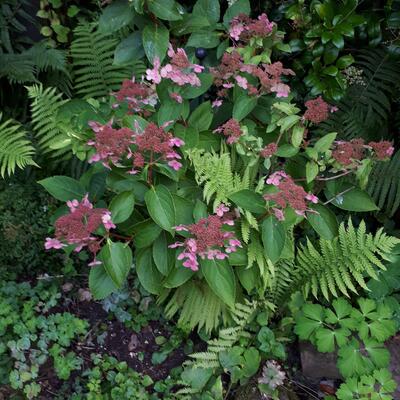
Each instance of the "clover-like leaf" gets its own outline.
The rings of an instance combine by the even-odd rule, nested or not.
[[[323,352],[334,352],[336,343],[340,347],[347,343],[348,337],[351,333],[349,329],[345,328],[342,328],[334,330],[329,329],[325,328],[321,328],[316,331],[316,342],[318,351]]]
[[[310,338],[318,328],[322,327],[325,313],[324,314],[324,309],[321,305],[315,304],[305,304],[302,309],[302,313],[296,320],[295,332],[301,339],[306,340]]]
[[[359,342],[355,338],[346,345],[340,348],[338,352],[338,359],[337,364],[339,369],[341,373],[345,378],[350,377],[356,375],[361,375],[369,372],[369,366],[365,357],[362,355]]]
[[[356,325],[355,321],[351,318],[345,318],[350,316],[352,309],[353,309],[349,302],[342,298],[337,298],[332,303],[334,311],[330,310],[331,309],[326,310],[326,316],[325,321],[330,324],[337,324],[339,323],[345,327],[350,328]]]

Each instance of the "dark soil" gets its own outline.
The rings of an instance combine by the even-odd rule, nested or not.
[[[101,304],[93,301],[85,301],[81,302],[71,302],[68,306],[55,308],[50,312],[69,312],[89,322],[90,329],[83,342],[74,342],[70,349],[84,360],[83,371],[92,365],[91,354],[106,354],[114,357],[121,361],[126,361],[131,368],[144,375],[149,375],[154,381],[163,380],[168,376],[171,369],[182,365],[186,357],[182,348],[173,351],[163,363],[158,365],[152,365],[151,358],[153,353],[160,350],[160,346],[156,344],[155,337],[160,336],[169,337],[170,333],[166,326],[158,321],[152,321],[138,333],[126,328],[124,324],[115,319],[108,319],[108,313],[104,311]],[[74,372],[67,383],[58,379],[55,374],[50,361],[41,368],[39,380],[42,386],[42,393],[40,400],[52,400],[64,385],[72,388],[75,378],[79,376],[82,370]],[[96,338],[104,332],[108,332],[102,345],[97,343]]]

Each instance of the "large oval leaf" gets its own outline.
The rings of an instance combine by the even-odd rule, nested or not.
[[[257,97],[253,96],[254,97],[247,96],[246,94],[242,94],[235,102],[233,108],[233,118],[239,121],[246,117],[255,107],[257,104]]]
[[[127,276],[132,265],[132,251],[128,245],[120,242],[115,243],[110,240],[108,240],[106,245],[102,249],[99,255],[99,258],[102,262],[105,270],[112,280],[113,282],[118,288],[122,286]]]
[[[122,0],[117,0],[110,4],[106,7],[100,17],[98,27],[99,31],[109,34],[118,30],[125,26],[130,24],[133,20],[134,16],[134,11],[129,2]]]
[[[230,307],[234,309],[236,293],[236,285],[235,276],[232,268],[226,260],[219,260],[213,259],[211,260],[205,259],[201,261],[201,270],[208,284],[215,294],[226,304]]]
[[[151,188],[146,194],[145,197],[145,202],[149,213],[152,219],[163,229],[173,233],[173,228],[176,224],[176,212],[174,203],[173,198],[168,188],[163,185],[159,185]]]
[[[165,26],[161,24],[147,24],[143,30],[142,39],[143,47],[149,62],[153,64],[156,57],[162,62],[165,57],[168,48],[169,42],[169,31]]]
[[[142,37],[141,32],[137,31],[124,38],[119,44],[115,50],[114,55],[114,65],[123,65],[135,62],[136,61],[144,56],[144,51],[142,43]]]
[[[316,204],[311,207],[317,213],[309,212],[307,214],[307,219],[316,232],[320,235],[320,237],[327,240],[331,240],[338,235],[338,224],[336,216],[329,208],[321,204]]]
[[[132,230],[134,234],[134,243],[136,248],[144,248],[150,246],[156,239],[162,231],[161,228],[150,219],[140,222],[133,226]]]
[[[114,283],[110,277],[107,273],[103,265],[98,265],[90,269],[89,278],[89,288],[95,300],[100,300],[105,298],[114,292],[118,290],[117,286]]]
[[[178,260],[176,257],[179,255],[180,251],[176,251],[175,264],[174,269],[173,267],[168,276],[163,283],[163,286],[167,288],[175,288],[180,286],[189,280],[195,273],[195,272],[190,269],[183,266],[182,264],[182,260]]]
[[[177,3],[173,0],[148,0],[147,3],[150,12],[154,13],[158,18],[169,21],[175,21],[183,19],[179,12],[177,7]]]
[[[152,253],[151,248],[145,248],[137,251],[136,256],[136,269],[140,283],[147,291],[153,294],[159,294],[162,288],[162,284],[161,283],[163,278],[162,274],[158,271],[153,262]]]
[[[193,15],[197,16],[198,17],[203,17],[205,16],[209,21],[213,23],[217,23],[219,21],[220,17],[220,7],[219,0],[197,0],[197,1],[193,8]]]
[[[284,248],[286,237],[286,233],[284,227],[274,216],[270,216],[264,220],[262,224],[262,240],[264,247],[266,256],[274,263],[278,261]]]
[[[125,191],[127,192],[122,192],[115,196],[112,200],[110,204],[109,209],[111,212],[112,222],[117,224],[126,221],[132,213],[134,208],[135,202],[135,197],[131,191]]]
[[[352,188],[347,185],[343,185],[340,192],[334,195],[327,191],[325,192],[328,198],[332,204],[341,209],[349,211],[360,212],[374,211],[379,209],[373,200],[367,192],[362,190],[358,188]]]
[[[76,199],[80,200],[85,194],[85,189],[83,185],[78,181],[72,178],[65,176],[54,176],[42,180],[38,182],[41,185],[56,199],[62,201],[66,201]]]
[[[229,198],[231,200],[238,206],[242,208],[251,212],[261,214],[266,211],[265,205],[265,201],[261,195],[252,191],[248,189],[244,189],[230,195]]]
[[[159,236],[155,241],[152,248],[152,253],[154,262],[158,270],[165,276],[169,273],[171,265],[170,258],[171,260],[170,254],[171,250],[168,250],[168,244],[165,232],[162,232]],[[171,264],[174,265],[174,262]]]

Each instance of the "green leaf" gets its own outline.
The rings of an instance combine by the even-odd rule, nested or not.
[[[252,267],[247,269],[247,264],[242,266],[236,266],[239,264],[234,263],[235,267],[235,272],[238,277],[241,284],[249,294],[256,288],[259,283],[260,276],[259,275],[258,268]],[[231,255],[229,261],[231,264]],[[235,254],[237,253],[232,253]]]
[[[251,97],[245,94],[242,94],[235,102],[233,108],[233,118],[239,121],[240,121],[248,115],[255,107],[257,103],[257,97],[253,96],[254,97]]]
[[[236,293],[236,286],[235,275],[232,268],[226,260],[219,260],[213,259],[211,260],[205,259],[200,261],[201,265],[201,270],[208,284],[215,294],[226,304],[230,307],[234,309]]]
[[[288,115],[288,116],[281,118],[277,123],[278,127],[279,125],[281,129],[280,130],[281,133],[285,132],[289,130],[296,124],[300,121],[301,117],[297,115]]]
[[[329,208],[321,204],[314,204],[309,207],[317,213],[307,212],[307,220],[313,228],[320,236],[322,238],[327,240],[331,240],[338,235],[338,224],[336,216]]]
[[[339,69],[344,69],[350,66],[350,65],[354,63],[354,59],[352,55],[346,55],[341,57],[337,60],[336,65]]]
[[[175,21],[183,19],[179,12],[177,7],[177,3],[173,0],[148,0],[147,3],[149,11],[156,15],[158,18],[169,21]]]
[[[210,22],[215,23],[219,22],[220,16],[220,7],[219,0],[198,0],[195,5],[194,5],[192,14],[196,16],[201,17],[206,16],[207,18]]]
[[[160,126],[169,121],[174,121],[178,119],[181,114],[183,106],[183,103],[178,103],[171,99],[162,102],[162,103],[157,113],[157,121],[159,126]]]
[[[110,204],[109,209],[111,212],[112,222],[116,224],[126,221],[129,218],[133,211],[135,203],[135,199],[134,194],[130,191],[126,191],[120,193],[113,198]]]
[[[158,270],[154,264],[152,255],[152,251],[150,247],[141,249],[136,252],[136,269],[139,280],[142,286],[150,293],[155,294],[159,294],[162,288],[162,282],[163,276]]]
[[[214,48],[218,46],[220,42],[220,38],[221,34],[219,32],[215,31],[198,31],[200,32],[195,32],[191,34],[186,45],[189,47],[202,47],[207,49],[212,48]]]
[[[323,153],[330,149],[331,146],[337,135],[337,134],[338,133],[334,132],[325,135],[316,142],[313,148],[313,149],[319,153]]]
[[[72,178],[65,176],[54,176],[42,180],[37,182],[41,185],[56,199],[62,201],[66,201],[76,199],[80,200],[85,196],[86,191],[82,184],[78,181]]]
[[[134,16],[134,12],[128,1],[120,0],[114,1],[104,9],[100,17],[98,27],[100,31],[109,34],[121,29],[121,28],[130,24],[133,20]]]
[[[180,253],[177,250],[175,258],[175,266],[170,272],[168,276],[163,283],[163,286],[167,288],[175,288],[180,286],[189,280],[195,273],[195,272],[190,269],[183,266],[182,264],[182,260],[178,260],[177,257]]]
[[[339,49],[334,45],[330,43],[325,47],[325,49],[323,58],[325,64],[328,65],[334,62],[337,58],[339,53]]]
[[[250,15],[251,9],[249,0],[237,0],[228,8],[223,18],[223,22],[226,27],[228,28],[230,23],[232,19],[240,14],[243,14]]]
[[[160,227],[151,220],[147,218],[147,220],[141,222],[137,224],[133,227],[134,237],[134,243],[136,248],[142,248],[150,246],[157,238],[162,231]]]
[[[308,161],[306,165],[306,177],[307,183],[311,183],[317,176],[319,172],[319,167],[317,163],[313,161]]]
[[[362,375],[367,372],[368,372],[368,368],[364,358],[361,354],[358,341],[354,338],[349,344],[339,348],[338,353],[338,359],[337,364],[341,374],[346,378],[356,375]]]
[[[169,32],[167,28],[162,24],[149,24],[144,27],[143,31],[142,36],[143,47],[146,55],[150,63],[153,64],[156,57],[158,57],[161,63],[164,59],[169,45]]]
[[[106,271],[103,265],[99,265],[91,268],[89,274],[89,288],[95,300],[100,300],[105,298],[119,289],[117,287]]]
[[[105,270],[112,280],[115,285],[120,288],[124,282],[127,276],[132,265],[132,254],[131,250],[128,245],[120,242],[115,243],[110,240],[108,240],[106,245],[102,249],[99,255],[102,262]]]
[[[213,119],[213,114],[211,105],[210,100],[199,105],[191,114],[188,120],[188,125],[196,129],[200,132],[205,131],[210,127]]]
[[[294,330],[296,334],[301,338],[299,339],[308,340],[312,336],[315,331],[324,325],[324,310],[322,306],[318,304],[305,304],[302,309],[302,313],[296,317],[296,325]]]
[[[276,263],[279,259],[285,245],[286,237],[286,232],[282,224],[273,216],[270,216],[264,220],[262,224],[262,241],[264,246],[265,254],[273,263]]]
[[[368,354],[372,361],[375,366],[380,368],[384,368],[388,366],[390,361],[390,354],[387,348],[384,347],[384,344],[371,339],[364,339],[364,349]]]
[[[292,145],[295,147],[299,147],[303,141],[304,137],[304,133],[305,129],[304,127],[298,124],[293,127],[291,139]]]
[[[157,268],[164,276],[168,275],[170,268],[170,263],[168,247],[168,243],[166,237],[166,235],[163,231],[158,238],[154,242],[152,250],[153,258],[155,264]]]
[[[145,202],[149,213],[152,219],[163,229],[173,233],[173,228],[176,224],[176,212],[174,202],[171,193],[168,188],[163,185],[159,185],[151,188],[146,194],[145,197]]]
[[[181,95],[184,99],[193,99],[198,97],[205,93],[211,86],[213,82],[213,78],[212,74],[206,73],[202,73],[197,75],[200,80],[201,84],[201,86],[196,86],[186,85],[186,87],[182,90]]]
[[[373,200],[367,192],[357,188],[354,188],[344,193],[339,192],[339,193],[333,196],[331,193],[327,192],[326,193],[329,200],[334,199],[330,202],[337,207],[344,210],[357,212],[361,212],[374,211],[379,209],[376,205]],[[342,187],[343,192],[347,187]]]
[[[325,328],[321,328],[316,331],[316,342],[318,351],[326,353],[327,352],[333,352],[335,349],[336,342],[339,347],[344,345],[347,341],[347,337],[350,335],[351,331],[345,328],[333,330]]]
[[[114,65],[124,65],[129,64],[140,59],[144,56],[144,51],[142,43],[142,37],[141,32],[137,31],[128,36],[119,43],[115,50],[114,55]]]
[[[223,351],[222,350],[219,354],[219,360],[223,368],[227,369],[231,369],[233,367],[241,364],[242,362],[242,354],[244,349],[238,346],[235,346],[230,349]]]
[[[265,205],[265,201],[261,195],[251,190],[247,189],[242,190],[237,192],[230,195],[229,198],[231,200],[238,206],[244,209],[257,214],[263,214],[266,210]]]
[[[197,222],[201,219],[204,218],[205,218],[208,216],[207,205],[203,202],[197,199],[193,211],[193,217],[196,223]]]

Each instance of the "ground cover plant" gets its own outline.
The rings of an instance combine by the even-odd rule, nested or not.
[[[181,2],[173,0],[43,1],[37,9],[27,2],[5,1],[1,8],[0,99],[3,110],[0,123],[0,202],[1,274],[0,299],[0,397],[16,399],[262,399],[260,398],[398,399],[400,353],[398,349],[400,272],[398,138],[400,1],[297,1],[202,0]],[[332,358],[332,369],[308,373],[305,345],[311,346],[317,366]]]

